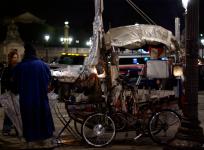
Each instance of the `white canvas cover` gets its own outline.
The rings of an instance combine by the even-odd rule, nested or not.
[[[112,28],[106,33],[105,37],[106,45],[109,46],[123,47],[128,49],[132,49],[139,48],[147,44],[153,45],[162,44],[166,45],[167,46],[169,50],[176,50],[176,46],[177,42],[171,31],[168,30],[160,26],[154,25],[138,24],[136,25],[122,26],[120,27]]]
[[[148,61],[147,62],[147,77],[150,78],[168,78],[169,76],[169,68],[168,61],[156,60],[150,60]]]

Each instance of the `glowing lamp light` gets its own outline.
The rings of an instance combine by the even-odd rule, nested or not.
[[[173,74],[175,77],[179,77],[183,75],[183,70],[182,66],[178,65],[177,65],[173,67]]]
[[[48,42],[50,38],[50,36],[49,35],[45,35],[44,38],[46,42]]]
[[[202,40],[201,38],[201,43],[204,47],[204,38]]]
[[[189,0],[182,0],[183,7],[184,7],[186,11],[187,9],[187,5],[188,7]]]
[[[64,24],[67,25],[70,23],[67,21],[65,21]]]

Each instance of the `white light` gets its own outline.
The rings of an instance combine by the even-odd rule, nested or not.
[[[183,7],[184,7],[186,11],[187,9],[187,8],[189,0],[182,0]]]
[[[176,77],[182,76],[183,74],[183,70],[182,66],[177,65],[173,67],[173,75]]]
[[[70,23],[67,21],[65,21],[64,24],[67,25]]]
[[[201,37],[203,37],[203,34],[200,34]]]
[[[62,42],[64,42],[64,38],[62,36],[60,39],[60,42],[64,43]]]
[[[86,46],[91,46],[92,44],[91,38],[90,40],[86,42]]]
[[[204,47],[204,38],[202,40],[201,38],[201,43]]]
[[[74,41],[78,44],[79,44],[79,40]]]
[[[65,42],[68,42],[68,44],[71,44],[73,40],[73,38],[72,37],[66,38],[61,37],[60,40],[60,41],[63,45]]]
[[[69,44],[71,44],[73,40],[72,36],[71,38],[70,36],[68,39]]]
[[[49,41],[50,37],[49,35],[45,35],[44,38],[46,41],[47,43]]]

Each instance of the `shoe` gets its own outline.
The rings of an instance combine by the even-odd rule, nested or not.
[[[49,140],[42,140],[42,141],[28,142],[26,148],[27,149],[52,149],[56,147],[58,145],[53,142]]]
[[[10,136],[11,135],[10,131],[2,131],[2,135],[5,136]]]

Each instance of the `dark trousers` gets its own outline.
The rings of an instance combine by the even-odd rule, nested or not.
[[[13,126],[13,124],[8,116],[5,114],[4,119],[3,126],[3,130],[1,130],[5,133],[9,133],[11,130]]]

